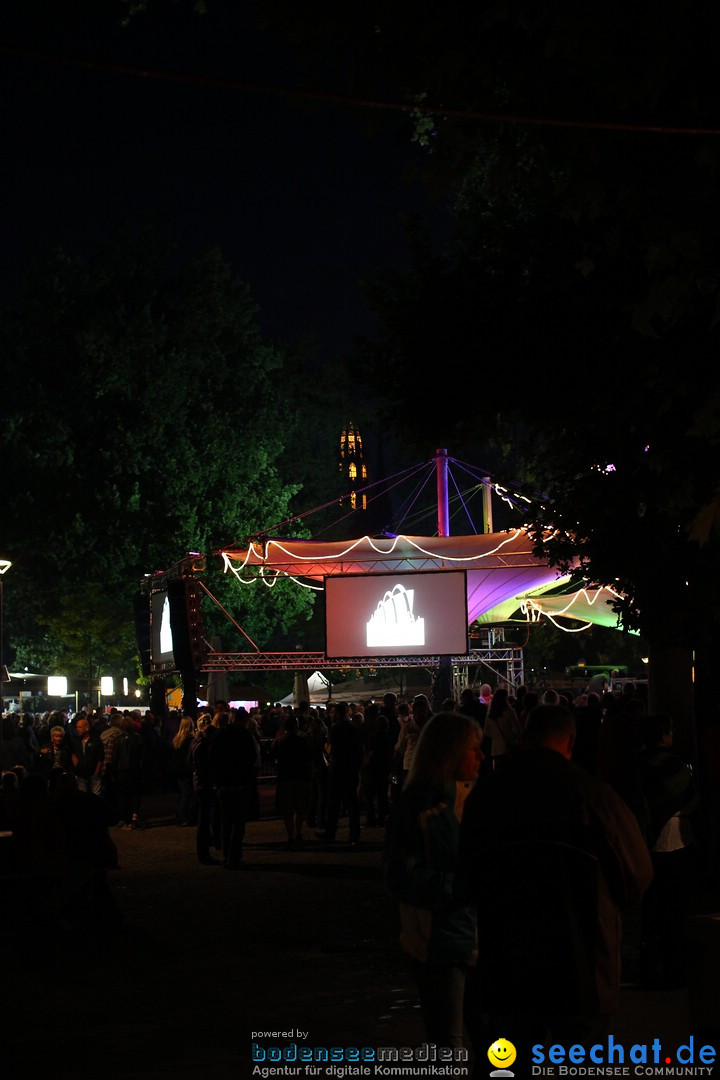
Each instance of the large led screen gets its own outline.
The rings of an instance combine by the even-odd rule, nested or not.
[[[173,662],[173,642],[170,621],[170,603],[168,594],[165,590],[152,593],[151,599],[151,657],[153,664],[163,664]]]
[[[346,575],[339,574],[325,577],[326,625],[326,654],[327,658],[384,656],[465,655],[468,645],[467,587],[465,571],[452,571],[414,573]]]

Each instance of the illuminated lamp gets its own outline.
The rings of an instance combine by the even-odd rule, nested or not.
[[[103,696],[111,696],[114,692],[114,682],[112,677],[108,676],[102,676],[100,682],[100,691]]]
[[[3,699],[2,695],[4,682],[8,680],[9,677],[3,664],[4,647],[3,640],[3,586],[2,577],[11,567],[13,563],[9,560],[0,558],[0,716],[2,716],[4,711]],[[0,731],[0,745],[2,740],[2,736]]]
[[[62,697],[67,695],[67,689],[68,681],[66,676],[49,676],[47,682],[47,692],[50,697]]]

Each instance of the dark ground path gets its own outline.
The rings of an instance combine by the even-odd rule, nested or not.
[[[155,1080],[207,1077],[211,1080],[239,1080],[251,1076],[251,1031],[302,1029],[314,1045],[373,1046],[390,1040],[383,1032],[393,1015],[417,1045],[423,1040],[398,945],[395,905],[383,892],[380,869],[382,830],[365,830],[360,846],[322,846],[310,832],[306,851],[285,851],[283,824],[272,815],[267,791],[260,820],[247,825],[245,870],[235,873],[196,862],[194,829],[172,825],[173,797],[162,795],[144,800],[144,828],[134,832],[112,829],[120,853],[120,869],[109,876],[125,925],[104,925],[101,942],[93,942],[91,931],[71,931],[61,941],[51,941],[39,926],[33,941],[25,935],[4,939],[5,1003],[0,1009],[6,1034],[11,1026],[18,1060],[12,1073],[0,1054],[0,1073],[7,1077],[37,1075],[31,1067],[39,1051],[54,1077]]]
[[[272,815],[270,788],[264,794],[261,820],[249,824],[246,837],[246,870],[234,873],[196,862],[193,830],[172,825],[173,797],[164,794],[144,800],[144,828],[133,833],[113,829],[122,865],[110,878],[125,925],[104,925],[101,942],[94,942],[91,930],[71,930],[55,942],[40,926],[32,936],[20,920],[17,934],[2,933],[3,987],[0,1072],[6,1080],[37,1075],[40,1062],[51,1077],[102,1080],[246,1080],[254,1075],[250,1054],[252,1032],[305,1030],[307,1046],[420,1046],[425,1039],[413,991],[397,942],[396,904],[384,894],[381,875],[382,830],[364,830],[361,844],[354,849],[339,843],[331,848],[309,838],[303,851],[285,851],[283,824]],[[652,994],[627,986],[614,1037],[630,1044],[657,1036],[676,1045],[696,1030],[719,1044],[720,924],[705,902],[693,927],[698,953],[690,989]]]

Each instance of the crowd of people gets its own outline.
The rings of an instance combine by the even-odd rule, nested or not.
[[[517,1047],[601,1040],[608,1033],[618,1006],[622,969],[623,917],[630,911],[641,927],[634,976],[645,990],[667,990],[685,986],[688,975],[688,917],[692,898],[704,872],[702,797],[691,766],[673,751],[673,723],[668,715],[649,715],[643,687],[629,683],[618,693],[567,695],[552,689],[539,692],[505,686],[463,691],[458,702],[449,699],[420,723],[411,757],[402,761],[405,779],[392,805],[385,843],[385,881],[398,903],[401,943],[414,973],[428,1040],[447,1047],[473,1046],[480,1077],[487,1047],[498,1033],[510,1033]]]
[[[139,828],[142,792],[156,789],[163,781],[168,756],[165,733],[162,722],[149,712],[114,709],[104,713],[93,710],[82,710],[72,715],[62,710],[40,714],[8,714],[3,717],[0,750],[2,773],[13,772],[20,780],[29,775],[40,775],[47,783],[58,770],[73,777],[79,790],[102,797],[112,823],[128,829]]]
[[[122,712],[3,717],[0,823],[22,849],[21,861],[43,873],[70,854],[73,870],[57,877],[72,904],[84,888],[99,912],[112,901],[103,876],[118,860],[109,829],[141,829],[143,794],[161,788],[175,794],[175,824],[195,828],[198,861],[242,870],[246,824],[259,816],[258,782],[261,771],[275,775],[275,808],[284,825],[287,850],[336,845],[342,835],[351,849],[359,845],[363,828],[383,830],[385,885],[398,902],[401,941],[415,977],[428,1039],[440,1046],[487,1045],[488,1036],[510,1025],[520,1040],[597,1038],[607,1031],[618,1002],[623,911],[636,904],[643,925],[639,977],[647,988],[679,987],[687,977],[686,931],[690,898],[701,871],[702,802],[692,768],[673,752],[673,723],[669,716],[648,715],[644,688],[629,684],[620,692],[570,694],[483,684],[433,707],[425,693],[406,701],[389,692],[382,700],[235,710],[225,701],[199,709],[197,719],[172,712],[161,721],[150,713]]]

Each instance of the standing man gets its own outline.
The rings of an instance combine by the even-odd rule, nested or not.
[[[472,687],[466,687],[461,692],[460,701],[456,710],[463,714],[472,717],[484,729],[488,708],[473,691]]]
[[[360,835],[360,813],[359,794],[360,770],[363,753],[361,730],[350,721],[348,702],[337,702],[334,707],[334,721],[329,730],[326,748],[329,758],[327,814],[325,831],[317,834],[319,838],[331,842],[335,842],[339,819],[343,809],[347,812],[350,845],[354,846],[358,843]]]
[[[253,790],[256,783],[255,771],[257,751],[256,743],[246,726],[238,722],[228,723],[218,728],[210,746],[210,768],[218,802],[222,837],[223,865],[226,870],[242,869],[243,843],[246,824],[253,810]]]
[[[394,747],[400,734],[401,723],[398,717],[397,700],[397,695],[393,692],[388,691],[384,694],[381,712],[387,717],[389,737]]]
[[[94,794],[100,796],[102,792],[102,777],[105,749],[99,735],[95,735],[90,727],[90,723],[85,713],[79,713],[75,720],[74,727],[74,733],[71,737],[71,759],[73,772],[77,780],[77,786],[80,791],[89,791]]]
[[[457,707],[458,711],[475,719],[483,731],[483,749],[484,757],[481,769],[483,773],[492,771],[491,740],[489,736],[485,736],[485,730],[488,707],[475,693],[472,687],[465,687],[461,692],[459,703]]]
[[[192,767],[193,786],[197,811],[196,848],[198,861],[205,865],[219,865],[219,861],[211,853],[211,848],[214,844],[213,826],[216,797],[211,768],[211,752],[212,740],[217,736],[218,730],[212,725],[210,713],[202,712],[198,718],[197,725],[197,734],[189,749],[189,760]]]
[[[463,893],[478,905],[480,948],[467,1024],[481,1057],[498,1034],[509,1037],[525,1054],[532,1045],[603,1038],[619,1000],[622,910],[639,900],[654,876],[649,855],[635,815],[611,787],[570,761],[576,732],[573,714],[561,705],[542,705],[530,712],[521,750],[504,769],[481,777],[466,801],[460,836],[460,873]]]
[[[109,811],[113,825],[119,821],[119,789],[117,767],[117,741],[122,735],[122,714],[114,709],[110,716],[109,724],[99,733],[104,752],[104,757],[101,792]]]

